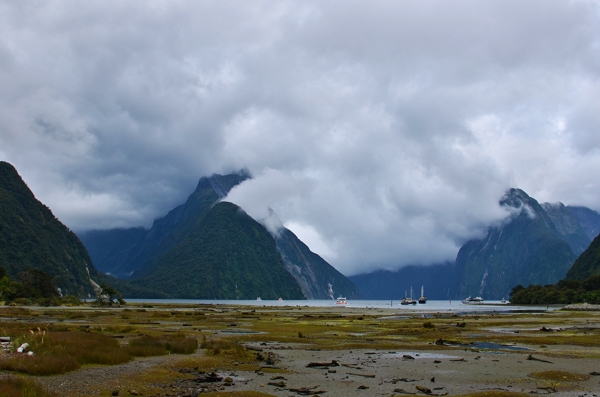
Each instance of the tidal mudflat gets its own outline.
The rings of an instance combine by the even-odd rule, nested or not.
[[[484,313],[418,312],[346,307],[307,307],[301,306],[255,307],[230,304],[209,305],[129,304],[119,308],[103,308],[90,306],[45,308],[0,307],[0,337],[11,337],[0,359],[0,376],[16,384],[14,390],[28,390],[35,395],[81,396],[85,395],[208,396],[399,396],[403,395],[494,396],[544,395],[567,396],[600,396],[600,312],[559,310],[531,313]],[[14,351],[26,342],[33,356]]]

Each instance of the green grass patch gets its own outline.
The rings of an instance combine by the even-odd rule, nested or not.
[[[130,353],[135,356],[151,356],[164,355],[169,353],[176,354],[190,354],[196,351],[198,347],[198,343],[197,339],[180,334],[164,336],[143,336],[132,340],[127,348]]]
[[[529,374],[528,376],[535,379],[539,379],[560,382],[570,382],[583,381],[588,380],[590,376],[586,374],[573,373],[564,371],[545,371]]]

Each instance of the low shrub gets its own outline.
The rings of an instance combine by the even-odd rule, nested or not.
[[[79,306],[83,303],[82,302],[78,297],[71,295],[67,295],[61,298],[60,297],[60,301],[61,305],[70,306]]]
[[[229,340],[223,339],[218,339],[214,340],[212,339],[204,338],[200,346],[204,349],[206,349],[209,354],[214,355],[226,355],[231,356],[235,358],[243,358],[247,356],[247,352],[245,348],[241,345],[235,342]]]

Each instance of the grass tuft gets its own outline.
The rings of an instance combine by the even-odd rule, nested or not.
[[[248,360],[249,356],[250,356],[244,347],[240,344],[230,340],[224,339],[210,339],[204,338],[200,346],[204,349],[207,350],[208,354],[215,355],[222,355],[231,356],[229,357],[241,360]]]
[[[196,338],[186,337],[183,335],[174,335],[172,336],[144,336],[134,339],[129,343],[128,350],[133,356],[151,356],[164,355],[169,353],[176,354],[190,354],[196,351],[198,347],[198,343]]]

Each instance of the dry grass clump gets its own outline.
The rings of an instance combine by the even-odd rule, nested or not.
[[[0,377],[0,396],[5,397],[47,397],[56,396],[56,394],[52,394],[45,391],[30,380],[26,380],[18,377],[11,376],[7,377]]]
[[[142,336],[131,341],[127,349],[133,356],[151,356],[164,355],[169,353],[176,354],[190,354],[196,351],[198,347],[198,341],[194,338],[179,334],[166,336]]]
[[[194,338],[187,337],[181,334],[165,336],[146,336],[138,338],[132,340],[129,346],[121,346],[117,340],[99,332],[89,332],[68,330],[63,327],[36,327],[28,330],[27,324],[12,323],[0,330],[3,335],[8,335],[12,337],[14,350],[25,342],[29,344],[29,350],[34,352],[33,356],[22,354],[9,355],[0,360],[0,369],[8,371],[24,373],[32,375],[50,375],[67,373],[89,364],[112,365],[121,364],[129,361],[135,356],[149,356],[164,355],[169,353],[178,354],[189,354],[195,352],[198,347],[198,341]],[[132,327],[108,327],[110,331],[126,332],[132,332]]]
[[[200,346],[204,349],[206,349],[208,354],[215,355],[224,355],[228,356],[233,359],[246,360],[249,358],[249,355],[245,348],[240,344],[230,340],[226,339],[209,339],[205,337],[202,342]]]
[[[584,381],[589,379],[589,375],[585,374],[572,373],[564,371],[545,371],[529,374],[527,375],[532,378],[539,379],[561,382]]]
[[[1,309],[0,310],[0,317],[24,316],[28,317],[31,313],[29,309],[18,307],[5,307]]]
[[[29,350],[34,352],[34,356],[20,355],[12,355],[0,361],[0,368],[9,371],[27,373],[33,375],[44,375],[61,374],[78,369],[81,365],[90,364],[98,364],[111,365],[123,363],[129,361],[131,357],[129,353],[120,347],[117,341],[103,334],[77,331],[65,332],[53,332],[38,328],[30,333],[19,335],[14,338],[15,344],[29,343]]]

